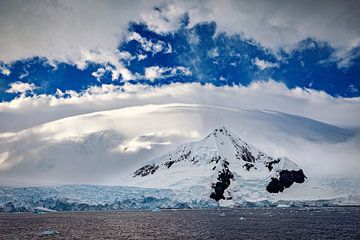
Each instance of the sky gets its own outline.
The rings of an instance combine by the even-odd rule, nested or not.
[[[8,182],[39,183],[86,183],[119,184],[122,176],[136,165],[174,148],[178,144],[199,139],[214,128],[225,124],[254,145],[276,157],[285,155],[291,157],[314,176],[355,176],[359,168],[360,90],[360,5],[358,1],[285,1],[281,0],[267,1],[166,1],[64,0],[40,1],[0,0],[0,180]],[[87,124],[80,124],[83,118],[95,119]],[[125,145],[130,145],[131,153],[122,151]],[[93,145],[97,152],[90,151]]]

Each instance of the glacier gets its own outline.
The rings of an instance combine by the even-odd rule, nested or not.
[[[195,190],[191,191],[185,191],[166,189],[157,189],[121,186],[79,185],[34,186],[0,186],[0,212],[24,212],[45,213],[55,211],[123,211],[128,210],[157,211],[163,209],[210,209],[228,207],[281,207],[285,206],[296,207],[326,207],[350,205],[360,205],[360,195],[355,193],[359,191],[359,183],[350,179],[323,179],[315,182],[328,189],[327,196],[323,189],[319,192],[318,185],[314,185],[314,182],[309,181],[305,183],[302,189],[294,188],[298,191],[298,195],[291,193],[285,192],[276,199],[251,201],[244,201],[235,206],[222,204],[205,196],[201,197]],[[309,191],[307,195],[303,193],[304,188],[308,190],[310,185],[317,191]],[[337,185],[333,185],[335,181]]]
[[[0,186],[0,212],[37,212],[42,209],[61,211],[84,211],[107,210],[145,210],[168,209],[186,209],[215,208],[219,205],[213,200],[203,198],[184,192],[162,189],[150,189],[133,187],[119,186],[78,185],[58,185],[56,186]]]

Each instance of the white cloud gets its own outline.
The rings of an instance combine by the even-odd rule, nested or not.
[[[192,74],[190,70],[189,69],[182,66],[174,67],[166,67],[153,66],[145,68],[145,73],[144,77],[149,80],[152,81],[156,79],[160,79],[174,76],[178,75],[178,74],[186,76],[190,76]]]
[[[97,111],[148,104],[179,103],[191,103],[213,105],[222,105],[232,107],[238,107],[250,109],[268,109],[298,115],[341,126],[359,127],[360,109],[360,98],[335,98],[321,91],[297,89],[288,89],[284,84],[272,81],[265,82],[254,82],[250,86],[216,87],[212,85],[202,85],[195,83],[183,84],[179,83],[158,87],[153,87],[145,85],[139,85],[125,84],[124,86],[104,85],[97,87],[92,87],[82,93],[67,93],[72,97],[66,98],[58,98],[48,95],[29,97],[22,96],[9,102],[0,102],[0,113],[2,117],[0,124],[0,132],[15,131],[28,128],[48,121],[70,116]]]
[[[0,70],[1,74],[8,76],[11,74],[11,71],[7,68],[4,66],[0,66]]]
[[[125,86],[106,85],[90,88],[82,93],[73,92],[66,98],[42,95],[30,97],[23,96],[10,102],[0,103],[0,113],[2,117],[0,124],[0,135],[1,179],[19,178],[25,181],[83,182],[92,183],[116,184],[116,179],[129,168],[143,161],[149,160],[180,144],[205,135],[213,128],[223,124],[233,129],[243,138],[271,155],[278,156],[286,155],[302,166],[309,176],[336,175],[340,176],[357,174],[359,150],[359,138],[351,138],[352,131],[303,118],[307,117],[335,125],[359,128],[360,108],[360,98],[335,98],[325,93],[312,90],[289,89],[283,84],[272,81],[252,83],[249,87],[237,86],[216,87],[212,85],[188,84],[175,84],[159,87],[125,84]]]
[[[93,71],[91,75],[94,77],[100,82],[100,78],[105,74],[106,70],[107,69],[102,68],[98,68],[100,69],[96,69],[98,70],[94,72]]]
[[[5,162],[8,157],[9,153],[7,152],[2,152],[4,153],[0,153],[0,170],[4,170],[8,168],[7,164],[5,163],[7,162]]]
[[[143,20],[150,25],[152,29],[158,32],[168,32],[174,31],[179,28],[181,19],[184,14],[188,13],[190,17],[190,27],[198,23],[209,21],[216,21],[219,32],[226,32],[230,34],[240,34],[246,38],[252,39],[266,47],[276,50],[283,48],[289,51],[295,47],[298,42],[309,37],[328,42],[337,49],[336,58],[340,62],[339,67],[349,66],[346,64],[351,64],[351,50],[355,47],[359,46],[360,29],[357,27],[360,20],[359,2],[355,0],[345,1],[336,0],[326,1],[313,1],[307,0],[302,2],[277,0],[275,1],[249,1],[227,0],[221,1],[212,0],[208,1],[170,1],[162,5],[164,10],[160,11],[155,10],[143,16]]]
[[[175,31],[180,26],[182,18],[186,12],[190,17],[190,26],[205,21],[216,21],[219,31],[224,31],[228,33],[239,33],[260,43],[264,46],[276,49],[283,47],[291,49],[300,40],[311,37],[328,42],[339,50],[335,57],[340,62],[339,67],[347,66],[351,59],[350,50],[359,45],[360,30],[358,26],[360,15],[359,4],[357,0],[342,1],[338,0],[322,1],[312,1],[308,0],[300,2],[279,0],[273,1],[241,1],[231,0],[217,1],[213,0],[205,1],[147,1],[143,0],[135,1],[75,1],[63,0],[43,3],[35,0],[26,1],[12,0],[5,0],[0,2],[0,59],[6,62],[37,55],[44,56],[52,60],[60,60],[72,62],[77,62],[82,59],[81,49],[88,52],[98,49],[115,54],[117,46],[127,33],[127,26],[129,21],[144,20],[150,28],[160,33]],[[161,6],[155,10],[151,10],[155,6]],[[192,39],[196,42],[196,36]]]
[[[10,88],[7,90],[5,91],[8,93],[21,93],[32,92],[37,88],[32,82],[31,84],[18,81],[10,84]]]
[[[285,1],[238,1],[230,0],[222,3],[213,0],[212,4],[213,14],[220,28],[232,32],[243,32],[246,37],[250,37],[261,43],[265,46],[274,48],[295,44],[300,40],[311,37],[330,42],[334,46],[340,48],[348,46],[350,42],[359,37],[360,31],[357,26],[360,18],[358,1],[302,1],[301,3]]]
[[[27,69],[25,67],[24,69],[24,73],[22,73],[19,77],[19,79],[23,79],[29,76],[29,73]]]
[[[103,50],[97,50],[87,51],[83,49],[81,52],[81,58],[75,63],[79,69],[84,69],[89,62],[94,62],[105,65],[105,70],[111,71],[112,75],[112,80],[114,81],[119,79],[120,75],[124,81],[132,80],[137,78],[131,73],[131,71],[124,67],[120,60],[127,60],[131,58],[130,53],[126,52],[121,52],[117,50],[113,52]],[[106,72],[104,72],[103,68],[99,68],[96,72],[91,75],[98,78],[102,76]]]
[[[274,63],[259,59],[260,58],[255,58],[255,62],[254,63],[260,70],[264,70],[268,68],[274,68],[280,66],[276,63]]]
[[[192,31],[188,34],[187,39],[191,45],[196,45],[198,44],[200,40],[195,31]]]
[[[145,68],[145,78],[151,80],[160,79],[158,78],[162,77],[162,74],[167,71],[167,69],[159,67],[160,66],[151,66],[153,67],[149,67]]]
[[[218,49],[216,48],[211,49],[208,53],[208,56],[212,58],[215,58],[219,56]]]
[[[110,94],[115,92],[117,91],[121,91],[121,87],[115,85],[109,84],[102,84],[101,86],[97,86],[88,88],[85,93],[89,95],[104,95],[110,93]],[[80,97],[82,95],[78,93],[75,93],[77,94],[72,96],[76,97]]]
[[[353,52],[353,49],[359,46],[360,46],[360,35],[358,38],[353,40],[348,46],[342,48],[334,53],[331,60],[337,62],[337,66],[340,68],[347,68],[352,66],[353,64],[352,60],[353,61],[356,58],[360,57],[360,52],[358,51]]]
[[[138,33],[136,32],[131,32],[128,37],[128,41],[130,41],[134,40],[140,43],[144,51],[149,52],[153,53],[151,54],[156,54],[163,51],[167,53],[171,53],[172,49],[170,45],[165,43],[165,42],[158,40],[155,42],[154,42],[143,37]]]
[[[121,184],[121,176],[127,176],[141,164],[167,152],[182,143],[205,137],[212,129],[224,125],[235,131],[243,139],[275,157],[286,155],[302,167],[309,178],[320,176],[358,176],[357,170],[359,166],[358,157],[360,149],[356,147],[360,143],[358,137],[351,138],[351,131],[340,129],[330,125],[295,116],[272,111],[242,109],[235,107],[174,103],[168,104],[144,105],[90,113],[62,119],[12,134],[8,133],[0,134],[0,177],[1,181],[9,179],[15,179],[24,181],[29,184],[34,182],[77,183]],[[233,98],[228,95],[229,101]],[[166,94],[161,97],[166,99]]]
[[[54,60],[76,62],[83,58],[81,50],[89,52],[97,49],[101,49],[116,54],[116,50],[119,43],[126,34],[129,21],[136,21],[142,12],[151,9],[154,2],[145,0],[133,1],[114,1],[110,0],[98,1],[94,0],[86,1],[72,1],[68,0],[50,1],[45,2],[34,0],[27,1],[13,0],[6,0],[0,2],[0,60],[8,62],[22,58],[26,58],[39,55]]]
[[[348,88],[349,91],[353,93],[357,93],[360,91],[352,84],[350,84]]]
[[[191,73],[190,69],[187,68],[182,66],[179,66],[172,69],[172,71],[173,74],[181,74],[185,76],[190,76],[192,75],[192,71]]]
[[[137,57],[138,61],[139,61],[143,60],[147,58],[147,55],[143,54],[138,54]]]
[[[165,33],[175,31],[179,28],[181,22],[181,18],[182,18],[186,10],[190,10],[183,7],[183,3],[177,4],[169,4],[164,0],[161,4],[159,4],[160,8],[157,8],[153,10],[142,14],[142,21],[146,22],[150,29],[158,33]]]
[[[142,149],[146,149],[148,150],[152,149],[155,145],[171,145],[173,140],[177,142],[179,141],[173,138],[178,138],[180,137],[190,139],[192,138],[195,139],[200,137],[200,134],[196,131],[190,131],[190,132],[175,130],[169,130],[171,131],[161,132],[162,131],[142,134],[118,146],[116,150],[123,152],[136,152]]]

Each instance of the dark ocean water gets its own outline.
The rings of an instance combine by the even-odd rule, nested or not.
[[[335,208],[287,208],[253,209],[197,210],[166,210],[154,212],[61,212],[36,215],[32,213],[0,213],[0,239],[133,239],[360,239],[360,207],[337,207]]]

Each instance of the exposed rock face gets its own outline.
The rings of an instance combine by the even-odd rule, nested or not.
[[[146,165],[143,167],[134,172],[134,176],[142,176],[142,177],[146,176],[150,174],[154,174],[159,167],[158,165],[153,164],[151,165]]]
[[[245,188],[246,195],[261,193],[265,197],[271,193],[276,193],[281,192],[288,188],[294,183],[303,183],[306,178],[303,172],[296,164],[286,157],[278,158],[274,158],[262,152],[253,146],[247,143],[226,128],[222,127],[214,130],[203,139],[197,142],[193,142],[182,145],[173,151],[163,156],[153,160],[150,164],[145,165],[134,172],[134,185],[143,187],[179,189],[205,188],[209,197],[217,201],[224,200],[235,200],[241,198]]]
[[[306,177],[303,172],[302,170],[294,171],[295,170],[290,171],[286,170],[282,170],[279,174],[279,178],[272,178],[266,189],[268,192],[273,193],[283,192],[284,188],[289,188],[294,182],[298,183],[302,183],[305,181]]]
[[[210,198],[211,198],[217,201],[218,201],[221,199],[225,199],[224,194],[225,189],[227,189],[231,182],[230,182],[234,177],[230,170],[229,171],[228,164],[230,164],[226,161],[224,161],[223,165],[223,169],[221,172],[220,171],[217,179],[218,181],[217,182],[212,184],[212,188],[215,190],[211,193]],[[231,199],[231,197],[227,198],[230,199]]]

